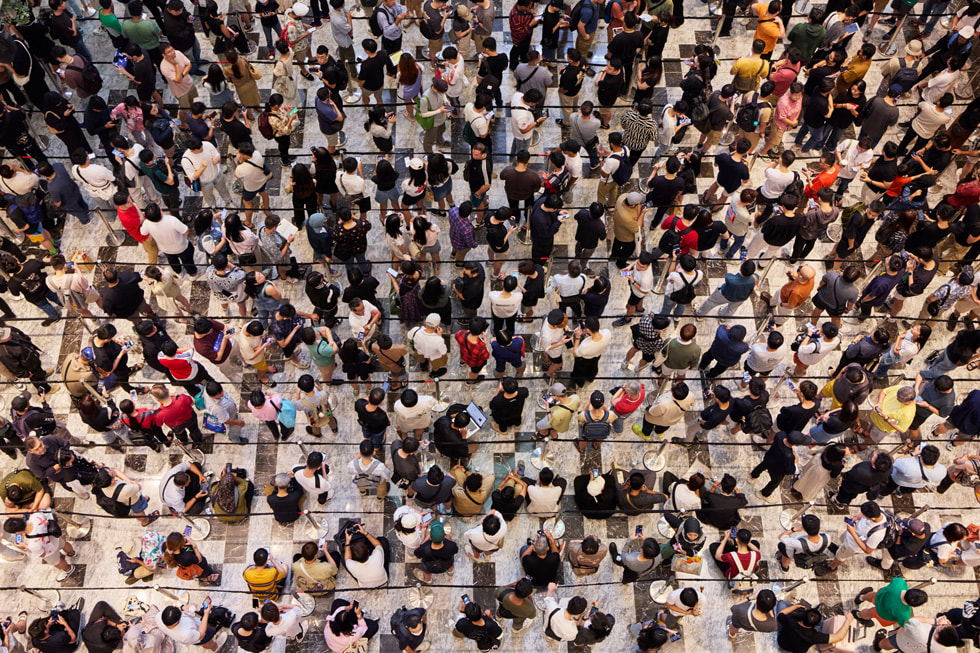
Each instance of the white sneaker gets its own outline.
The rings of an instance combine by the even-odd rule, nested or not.
[[[62,571],[59,574],[56,578],[56,581],[60,583],[64,582],[73,574],[76,569],[76,565],[70,565],[68,570]]]

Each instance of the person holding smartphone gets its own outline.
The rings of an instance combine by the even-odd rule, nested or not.
[[[180,608],[176,606],[168,606],[157,613],[154,620],[157,626],[171,639],[178,644],[195,645],[211,651],[217,650],[224,644],[228,633],[222,633],[218,636],[217,629],[209,625],[208,621],[214,606],[209,596],[200,604],[204,612],[199,616],[192,611],[197,607],[192,604],[188,604]]]

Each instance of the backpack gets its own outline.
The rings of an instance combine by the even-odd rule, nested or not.
[[[764,406],[756,406],[745,416],[742,428],[744,432],[751,434],[761,434],[768,433],[771,429],[773,425],[773,420],[770,411]]]
[[[570,183],[570,173],[567,167],[563,167],[562,169],[554,171],[544,180],[544,186],[551,193],[560,195],[564,193],[568,190]]]
[[[424,130],[428,130],[433,128],[435,121],[435,116],[423,117],[422,115],[421,103],[424,98],[428,107],[426,111],[432,111],[431,102],[428,97],[424,95],[420,95],[415,101],[416,110],[415,111],[415,122]]]
[[[954,480],[960,485],[973,488],[980,486],[980,460],[969,460],[973,468],[972,471],[967,471],[961,472]]]
[[[846,207],[841,210],[840,217],[841,224],[843,229],[847,228],[856,214],[859,213],[863,214],[867,207],[866,203],[860,202],[856,203],[856,204]]]
[[[603,10],[603,19],[607,24],[611,22],[612,18],[612,4],[618,4],[622,8],[621,0],[608,0],[605,4]]]
[[[437,34],[429,23],[429,19],[425,18],[419,22],[419,29],[422,36],[427,40],[434,40],[437,38]]]
[[[376,37],[381,37],[383,34],[383,28],[380,24],[378,17],[379,13],[384,10],[384,5],[379,3],[369,17],[368,22],[369,29],[372,35]]]
[[[752,593],[759,579],[755,572],[742,566],[741,560],[736,552],[732,557],[734,566],[738,573],[733,578],[728,581],[729,588],[733,593],[741,595],[747,595]],[[755,559],[756,566],[761,558],[761,554],[755,551],[750,551],[750,560],[754,558],[757,553],[760,556]]]
[[[389,624],[392,635],[398,636],[397,635],[398,628],[403,624],[409,610],[403,605],[394,612],[390,618]]]
[[[462,133],[463,139],[471,146],[475,145],[478,141],[478,136],[473,128],[470,120],[467,120],[463,126]]]
[[[785,188],[781,197],[791,194],[795,195],[801,202],[804,198],[805,200],[804,191],[805,186],[798,173],[794,171],[794,177],[792,182]]]
[[[584,416],[586,421],[582,428],[582,438],[588,440],[601,440],[607,438],[611,432],[611,425],[606,420],[609,415],[608,409],[604,413],[602,421],[596,421],[591,418],[590,411],[586,410]]]
[[[259,113],[258,120],[258,130],[263,137],[270,140],[274,139],[274,133],[269,118],[270,115],[268,109],[264,109]]]
[[[742,105],[736,114],[735,119],[735,123],[739,128],[748,133],[755,133],[761,120],[762,111],[766,108],[772,107],[768,103],[759,101],[759,94],[757,91],[752,97],[751,101]]]
[[[686,275],[682,272],[680,272],[680,276],[683,283],[682,287],[670,293],[668,297],[670,300],[678,304],[686,305],[691,303],[694,299],[696,295],[694,286],[692,282],[688,280]]]
[[[693,225],[680,231],[675,230],[676,223],[680,220],[680,216],[674,215],[668,229],[662,234],[657,246],[661,253],[668,255],[681,245],[682,236],[693,230]]]
[[[901,87],[903,94],[909,92],[913,86],[917,83],[919,74],[915,67],[908,67],[904,57],[899,58],[900,69],[895,73],[890,82],[890,85],[897,85]]]
[[[568,22],[569,23],[568,28],[571,32],[577,30],[578,25],[581,21],[581,14],[586,1],[587,0],[579,0],[573,7],[569,15]]]
[[[373,460],[367,471],[360,471],[354,476],[353,481],[354,485],[360,489],[366,490],[377,488],[384,478],[380,475],[375,473],[378,468],[384,464],[377,460]]]
[[[873,534],[885,528],[885,535],[881,542],[877,545],[876,549],[888,549],[896,543],[899,535],[900,527],[892,512],[882,509],[881,512],[885,517],[885,523],[876,525],[869,530],[867,534],[868,539]]]
[[[829,536],[825,534],[820,533],[821,541],[820,547],[812,551],[809,548],[809,541],[805,538],[800,539],[804,551],[801,553],[795,553],[793,557],[797,567],[804,569],[810,569],[817,565],[826,561],[828,557],[826,552],[830,542]]]
[[[616,170],[612,173],[611,178],[616,184],[621,185],[629,181],[632,176],[634,166],[624,149],[621,153],[611,155],[611,158],[615,158],[619,161],[619,165]]]
[[[127,517],[130,513],[130,506],[117,500],[123,485],[118,482],[111,496],[106,495],[101,488],[97,488],[93,487],[92,491],[95,496],[96,504],[110,515],[114,517]]]
[[[90,62],[83,57],[83,64],[81,68],[69,65],[65,68],[81,72],[82,77],[81,88],[88,93],[93,95],[99,93],[103,87],[103,80],[97,68]]]

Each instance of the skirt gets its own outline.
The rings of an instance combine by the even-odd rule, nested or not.
[[[825,469],[821,463],[820,456],[816,455],[811,458],[804,468],[800,476],[793,485],[792,488],[801,494],[805,502],[815,498],[827,485],[831,479],[831,475],[829,470]]]

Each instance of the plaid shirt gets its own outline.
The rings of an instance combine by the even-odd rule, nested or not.
[[[517,43],[523,41],[531,37],[532,31],[530,24],[534,17],[533,12],[520,9],[515,5],[509,15],[509,24],[511,31],[512,42]]]
[[[452,207],[449,211],[448,215],[449,227],[449,235],[452,248],[457,251],[474,248],[478,245],[474,235],[474,228],[471,222],[466,218],[460,216],[458,207]]]

